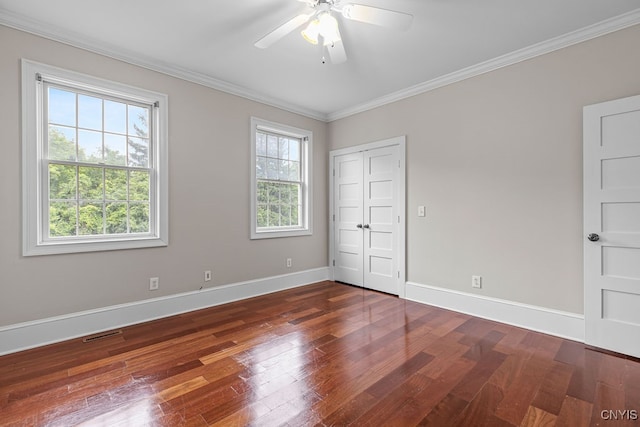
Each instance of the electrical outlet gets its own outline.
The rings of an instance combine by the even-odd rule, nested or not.
[[[472,285],[471,283],[472,288],[482,288],[482,276],[472,276]]]
[[[286,261],[286,266],[287,268],[291,268],[292,266],[292,260],[291,258],[287,258]]]
[[[209,270],[208,270],[204,272],[204,281],[207,282],[212,280],[212,272]]]
[[[421,206],[423,205],[419,206],[418,207],[418,216],[421,217],[425,217],[426,213],[426,209],[425,206]]]
[[[157,277],[153,277],[149,279],[149,289],[150,291],[159,289],[159,278]]]

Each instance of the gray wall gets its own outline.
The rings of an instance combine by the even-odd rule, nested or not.
[[[327,266],[327,245],[326,200],[327,164],[326,123],[307,118],[38,37],[0,26],[0,144],[2,151],[0,158],[0,237],[0,326],[95,308],[195,290],[202,284],[204,270],[213,270],[212,286]],[[169,94],[170,246],[162,248],[33,257],[21,257],[21,228],[20,57],[164,93]],[[309,130],[314,132],[314,236],[253,241],[249,239],[250,119],[251,115]],[[160,291],[148,292],[148,279],[153,276],[160,277]],[[287,269],[284,262],[287,257],[293,258],[293,268]]]
[[[407,134],[407,277],[409,281],[577,313],[583,313],[582,232],[582,106],[640,93],[640,25],[379,108],[330,123],[328,139],[332,149]],[[483,290],[475,290],[470,287],[472,275],[483,275]],[[417,205],[426,205],[427,217],[417,218]]]
[[[198,289],[204,269],[214,270],[212,286],[327,266],[327,150],[407,134],[407,183],[408,193],[407,268],[409,281],[469,292],[471,275],[483,275],[484,287],[478,294],[578,313],[583,311],[582,266],[582,106],[640,93],[640,49],[640,25],[376,109],[327,124],[44,39],[0,26],[0,189],[0,326]],[[22,57],[169,94],[170,100],[170,247],[164,248],[22,258],[21,252],[20,141],[20,61]],[[249,241],[249,119],[251,115],[314,131],[314,236]],[[149,276],[159,276],[161,289],[152,293],[147,290]],[[427,218],[418,218],[416,212],[419,204],[427,205]],[[285,257],[293,257],[294,269],[285,269]]]

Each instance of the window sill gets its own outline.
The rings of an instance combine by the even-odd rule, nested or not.
[[[146,237],[142,238],[121,240],[76,241],[56,242],[51,242],[34,245],[25,245],[23,251],[23,256],[33,256],[62,254],[92,252],[144,248],[169,246],[167,241],[156,237]]]
[[[293,237],[300,236],[304,236],[313,235],[312,230],[308,229],[293,229],[291,230],[282,230],[256,231],[252,232],[251,239],[254,240],[273,238]]]

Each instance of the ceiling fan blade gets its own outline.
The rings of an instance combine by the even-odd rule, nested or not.
[[[381,26],[401,30],[407,30],[411,24],[413,17],[412,15],[406,13],[357,4],[346,4],[342,9],[342,15],[346,18],[352,20]]]
[[[300,14],[269,33],[253,44],[259,48],[263,49],[267,48],[288,34],[304,24],[314,15],[312,14]]]
[[[339,64],[345,62],[347,58],[346,54],[342,40],[338,40],[327,46],[328,53],[332,64]]]

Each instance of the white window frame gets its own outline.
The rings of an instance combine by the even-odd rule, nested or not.
[[[168,246],[168,95],[162,94],[31,61],[22,58],[22,185],[23,225],[23,256],[29,256]],[[101,236],[77,236],[51,239],[44,235],[48,228],[43,222],[47,217],[48,176],[43,155],[48,133],[46,129],[43,81],[67,86],[76,89],[154,106],[151,110],[152,117],[150,121],[152,126],[150,145],[150,231],[141,235],[128,234]]]
[[[313,133],[310,131],[254,117],[251,117],[251,204],[250,227],[252,239],[276,238],[309,235],[313,235],[312,214],[313,210],[312,179],[312,147]],[[259,230],[257,226],[257,202],[256,149],[256,131],[270,132],[301,139],[301,164],[302,192],[301,196],[302,208],[300,213],[302,220],[302,226],[298,227]]]

